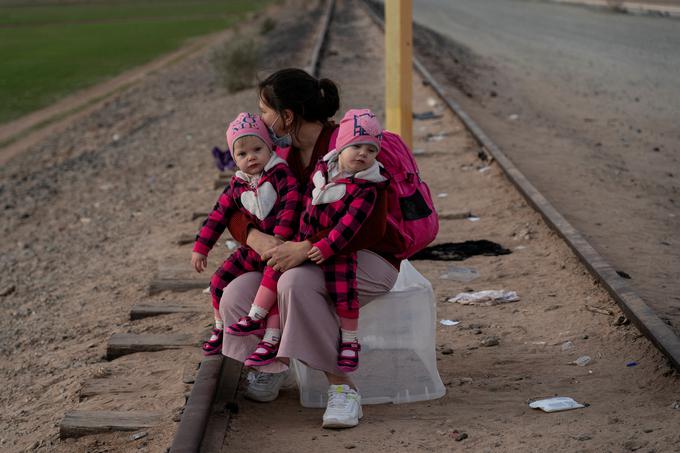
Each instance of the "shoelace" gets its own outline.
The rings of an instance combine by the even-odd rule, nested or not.
[[[346,406],[351,399],[352,399],[349,393],[344,392],[338,393],[334,392],[329,395],[327,406],[329,408],[338,408]]]
[[[257,374],[255,378],[255,382],[259,384],[269,385],[272,381],[274,377],[275,376],[271,373],[263,373],[261,372]]]

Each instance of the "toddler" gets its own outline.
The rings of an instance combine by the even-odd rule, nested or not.
[[[374,114],[368,109],[355,109],[347,111],[340,123],[335,150],[330,151],[317,165],[313,174],[313,190],[306,195],[305,209],[302,218],[297,240],[304,240],[315,236],[322,231],[329,231],[327,235],[313,244],[307,256],[323,268],[328,293],[335,305],[340,324],[338,366],[342,371],[351,372],[358,368],[360,346],[358,338],[358,326],[359,308],[356,277],[357,252],[343,252],[343,249],[356,234],[375,206],[378,189],[383,189],[389,184],[376,160],[382,137],[382,129]]]
[[[298,208],[300,197],[296,180],[286,162],[273,152],[273,144],[266,126],[259,116],[248,113],[240,113],[234,121],[229,124],[226,134],[228,147],[238,168],[197,235],[192,254],[191,263],[199,274],[207,267],[207,255],[225,229],[232,213],[238,210],[250,218],[259,230],[285,240],[293,238],[295,231],[294,225],[298,220]],[[280,339],[280,327],[276,302],[276,282],[280,274],[267,266],[256,252],[243,244],[225,261],[212,277],[210,286],[215,323],[211,338],[202,345],[205,356],[221,352],[224,326],[218,309],[223,290],[234,278],[251,271],[263,271],[264,275],[253,306],[247,318],[254,320],[250,330],[235,323],[229,333],[239,335],[256,334],[264,337],[258,349],[259,353],[251,355],[245,363],[251,366],[263,365],[274,360]],[[272,311],[265,324],[269,307]],[[266,305],[267,309],[259,308]]]

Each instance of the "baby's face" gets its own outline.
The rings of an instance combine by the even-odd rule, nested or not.
[[[237,140],[234,145],[234,150],[233,154],[235,163],[240,170],[250,175],[256,175],[262,172],[264,168],[271,156],[271,152],[262,140],[254,136],[245,136]]]
[[[340,169],[351,173],[356,173],[370,168],[374,163],[376,159],[377,151],[373,146],[366,144],[358,144],[356,145],[351,145],[343,149],[339,157]]]

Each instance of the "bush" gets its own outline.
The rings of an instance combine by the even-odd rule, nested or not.
[[[259,46],[254,40],[243,40],[230,43],[220,50],[216,52],[213,62],[225,86],[229,92],[234,92],[253,87],[256,80],[256,74],[260,51]]]
[[[276,21],[269,17],[267,17],[262,23],[261,25],[260,32],[261,35],[265,35],[272,31],[276,26]]]

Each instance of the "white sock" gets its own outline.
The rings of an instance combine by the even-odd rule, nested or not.
[[[269,328],[265,329],[265,334],[262,340],[272,344],[278,344],[280,341],[281,333],[281,329]]]
[[[214,323],[215,329],[223,330],[224,324],[222,320],[219,320],[215,319],[215,325]],[[212,334],[209,340],[210,342],[215,341],[218,339],[218,335],[214,334]]]
[[[342,329],[341,330],[342,343],[348,342],[350,343],[353,342],[358,342],[358,331],[353,331]]]
[[[252,304],[248,315],[251,319],[256,320],[261,320],[265,318],[266,318],[267,314],[268,314],[269,310],[254,304]]]

